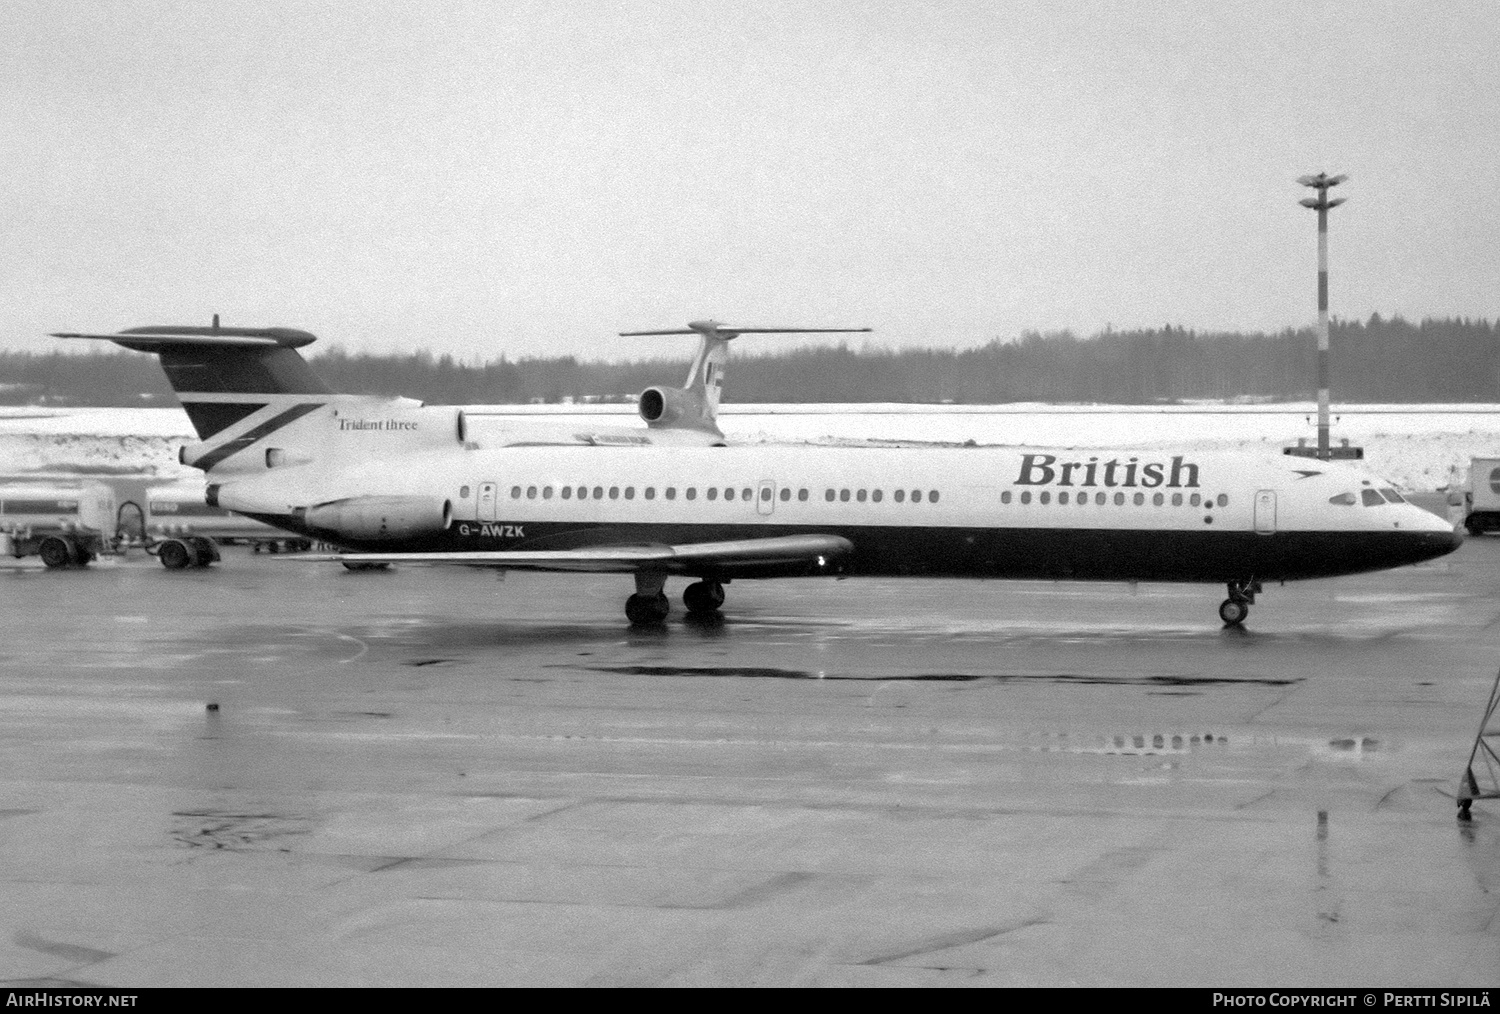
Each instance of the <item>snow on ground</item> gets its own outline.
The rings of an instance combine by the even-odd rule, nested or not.
[[[1300,438],[1315,442],[1316,407],[1310,403],[1273,405],[1105,406],[724,405],[720,424],[733,442],[898,443],[1008,444],[1057,447],[1259,451],[1273,454]],[[136,475],[169,480],[199,474],[177,463],[178,447],[196,439],[181,409],[78,409],[0,408],[0,474]],[[1365,449],[1365,466],[1409,490],[1431,490],[1464,480],[1471,457],[1500,457],[1500,405],[1368,405],[1335,408],[1333,434]],[[603,406],[518,406],[505,411],[534,424],[631,425],[633,405]]]

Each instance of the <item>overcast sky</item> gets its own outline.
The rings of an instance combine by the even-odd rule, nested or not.
[[[703,316],[736,323],[872,326],[883,345],[968,346],[1026,331],[1174,325],[1203,329],[1277,329],[1315,321],[1316,216],[1298,206],[1297,175],[1324,170],[1351,175],[1330,221],[1334,314],[1500,317],[1500,4],[1481,2],[868,2],[312,2],[200,3],[7,0],[0,9],[0,347],[53,349],[45,331],[203,322],[303,327],[350,350],[430,349],[470,358],[568,353],[607,358],[689,350],[687,339],[615,339],[615,331],[677,326]]]

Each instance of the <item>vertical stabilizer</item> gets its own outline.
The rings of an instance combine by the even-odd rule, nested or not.
[[[309,332],[286,328],[219,328],[216,317],[213,327],[166,326],[134,328],[112,334],[58,333],[55,337],[107,340],[131,350],[156,354],[170,383],[200,439],[205,441],[257,412],[285,401],[286,409],[310,403],[308,396],[327,396],[333,393],[296,350],[317,340]]]
[[[743,334],[867,333],[871,328],[813,328],[732,326],[709,320],[690,322],[686,328],[665,330],[619,333],[623,337],[699,334],[701,342],[683,388],[650,387],[639,397],[638,410],[643,420],[651,427],[661,429],[687,429],[701,431],[722,438],[722,434],[717,425],[717,416],[729,354],[729,341]]]

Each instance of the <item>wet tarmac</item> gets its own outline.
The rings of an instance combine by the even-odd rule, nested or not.
[[[621,613],[629,579],[418,569],[364,573],[229,550],[212,571],[169,573],[145,557],[53,574],[28,563],[0,569],[0,974],[5,984],[172,985],[964,984],[1497,986],[1500,975],[1500,803],[1478,802],[1472,824],[1456,822],[1453,794],[1500,660],[1500,538],[1479,538],[1434,564],[1377,575],[1266,588],[1243,631],[1219,628],[1217,587],[812,580],[733,583],[722,619],[631,632]]]

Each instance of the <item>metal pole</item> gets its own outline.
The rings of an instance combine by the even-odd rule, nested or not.
[[[1318,345],[1317,366],[1318,408],[1318,459],[1328,460],[1330,453],[1329,343],[1328,301],[1327,230],[1328,206],[1326,200],[1320,200],[1317,208],[1318,216]],[[1327,192],[1321,191],[1320,198]]]
[[[1343,175],[1332,177],[1323,172],[1315,176],[1301,176],[1297,182],[1317,190],[1318,197],[1300,200],[1302,205],[1318,212],[1318,348],[1317,371],[1318,403],[1318,432],[1317,459],[1327,460],[1331,457],[1330,438],[1330,394],[1327,239],[1328,210],[1343,203],[1343,199],[1328,199],[1328,189],[1348,179]]]

